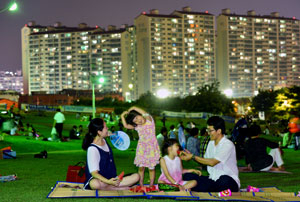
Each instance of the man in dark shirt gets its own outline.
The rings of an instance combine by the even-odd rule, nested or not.
[[[260,138],[259,135],[261,133],[261,129],[259,125],[254,124],[250,128],[250,139],[246,141],[245,145],[246,159],[246,163],[248,166],[248,168],[254,171],[266,171],[271,170],[276,171],[280,171],[284,170],[282,157],[281,156],[281,151],[278,144],[276,143],[263,138]],[[271,150],[269,154],[267,154],[267,147],[271,148]],[[278,167],[273,167],[275,161]]]

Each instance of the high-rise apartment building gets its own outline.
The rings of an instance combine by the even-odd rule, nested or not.
[[[256,15],[255,11],[250,11],[245,15],[232,14],[229,9],[223,9],[221,14],[217,17],[217,78],[221,83],[221,89],[232,89],[233,93],[233,97],[247,97],[255,95],[259,89],[274,89],[287,86],[300,85],[300,35],[299,19],[280,17],[277,12],[271,13],[271,15],[265,16]]]
[[[103,76],[105,80],[104,84],[99,84],[99,89],[104,92],[115,92],[122,93],[126,100],[130,100],[134,98],[134,94],[132,90],[133,86],[133,80],[131,77],[134,64],[132,56],[132,38],[131,33],[129,27],[125,26],[123,29],[118,29],[114,26],[109,26],[107,31],[101,31],[92,33],[90,37],[91,47],[91,52],[90,56],[91,60],[91,72],[94,74]]]
[[[169,15],[161,15],[157,9],[151,10],[149,14],[143,13],[135,19],[137,52],[137,61],[138,89],[138,94],[140,95],[149,91],[155,93],[161,89],[167,89],[171,94],[171,96],[180,96],[197,93],[197,87],[201,86],[204,82],[208,82],[215,78],[215,28],[214,23],[215,19],[213,15],[206,12],[192,12],[190,7],[186,7],[181,11],[175,11]]]
[[[86,90],[91,89],[91,85],[90,78],[92,73],[104,78],[104,84],[95,84],[95,90],[102,92],[108,92],[123,93],[123,84],[131,79],[127,69],[131,66],[131,37],[127,29],[117,29],[113,26],[109,26],[108,31],[98,27],[88,27],[85,23],[81,23],[78,27],[66,27],[61,25],[61,23],[57,23],[52,27],[37,26],[33,22],[22,29],[22,42],[24,82],[26,87],[25,93],[31,94],[33,92],[56,93],[65,89]]]

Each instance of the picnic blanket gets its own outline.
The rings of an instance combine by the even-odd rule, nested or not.
[[[272,170],[266,171],[251,171],[247,168],[249,167],[238,167],[239,172],[248,173],[255,173],[260,172],[264,173],[262,172],[271,173],[277,173],[288,174],[292,174],[291,172],[285,171],[270,171]]]
[[[217,193],[203,192],[192,192],[186,191],[178,192],[157,192],[139,193],[131,192],[130,190],[114,191],[92,190],[83,190],[83,183],[67,182],[62,181],[58,181],[52,189],[46,198],[116,198],[125,197],[150,199],[153,198],[172,198],[178,200],[200,200],[223,201],[275,201],[300,201],[300,197],[297,197],[294,192],[283,192],[275,187],[260,188],[261,192],[233,192],[232,196],[226,197],[219,197]]]

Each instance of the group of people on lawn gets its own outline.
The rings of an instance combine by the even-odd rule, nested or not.
[[[155,168],[159,163],[161,168],[161,173],[158,179],[158,183],[171,184],[178,187],[181,190],[189,190],[201,192],[217,192],[229,189],[234,192],[238,192],[240,188],[239,172],[237,164],[235,145],[230,140],[225,137],[225,122],[221,117],[217,116],[210,117],[207,121],[207,131],[210,137],[204,156],[198,156],[191,153],[187,150],[180,150],[180,145],[176,139],[165,139],[160,149],[155,133],[155,124],[152,116],[147,113],[143,110],[137,107],[131,107],[128,111],[124,111],[121,115],[122,122],[125,128],[137,130],[139,136],[134,163],[138,168],[138,173],[129,174],[124,176],[124,178],[117,176],[116,168],[112,151],[105,139],[109,135],[107,126],[103,119],[97,118],[93,119],[88,126],[89,130],[83,141],[82,148],[87,151],[87,160],[85,189],[116,190],[121,190],[128,189],[139,182],[139,187],[144,187],[144,176],[145,168],[148,168],[149,172],[150,183],[148,189],[153,192],[156,189],[154,185],[155,177]],[[283,162],[277,145],[258,137],[260,131],[256,128],[253,128],[253,134],[249,141],[248,145],[250,149],[247,155],[247,161],[249,164],[249,168],[255,171],[272,169],[275,161],[279,167],[277,169],[283,169]],[[193,160],[203,165],[207,165],[208,176],[202,176],[201,171],[194,169],[183,169],[181,160],[188,161]],[[266,146],[272,147],[271,156],[266,153]]]

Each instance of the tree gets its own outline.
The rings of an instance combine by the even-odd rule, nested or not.
[[[207,112],[217,114],[229,114],[233,113],[234,109],[230,99],[228,98],[223,94],[219,91],[219,82],[214,82],[210,84],[205,84],[198,88],[198,91],[195,96],[192,95],[185,98],[185,105],[187,110],[193,112]]]
[[[297,87],[295,86],[291,88],[284,88],[279,90],[277,95],[276,100],[272,109],[274,113],[276,118],[288,120],[290,117],[291,112],[295,112],[299,111],[300,107],[300,103],[299,92],[300,87]]]
[[[258,95],[255,96],[252,101],[252,105],[253,111],[257,112],[262,111],[266,112],[264,113],[269,113],[274,105],[277,94],[277,92],[275,91],[269,90],[265,90],[263,91],[259,91]]]

